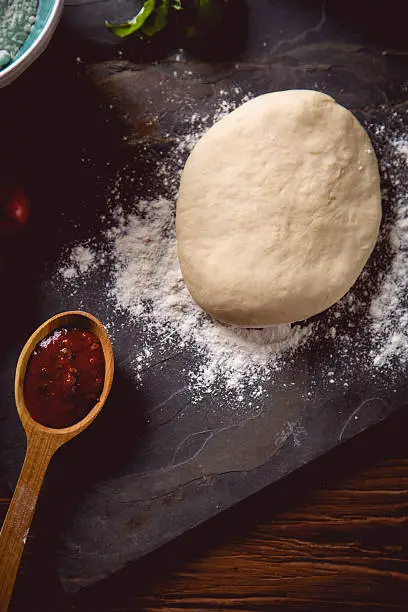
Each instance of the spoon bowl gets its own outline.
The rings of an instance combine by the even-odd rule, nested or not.
[[[114,362],[111,343],[104,327],[97,319],[88,313],[80,311],[68,311],[57,315],[49,319],[34,332],[23,348],[16,367],[15,386],[15,398],[18,412],[27,437],[27,448],[24,462],[16,488],[0,533],[0,612],[6,612],[8,607],[21,558],[43,480],[49,463],[56,450],[88,427],[100,412],[109,394],[113,380]],[[73,327],[93,332],[101,344],[105,363],[104,384],[98,401],[81,420],[67,427],[55,428],[45,426],[33,419],[27,408],[24,396],[24,385],[27,368],[32,354],[37,345],[52,332],[62,327]]]
[[[102,408],[109,394],[112,384],[114,367],[112,346],[104,326],[94,317],[90,314],[82,311],[67,311],[54,316],[42,324],[27,341],[21,353],[16,367],[15,384],[15,399],[18,412],[27,436],[34,430],[41,432],[52,437],[59,446],[80,433],[94,420]],[[54,428],[45,426],[34,420],[27,409],[24,396],[24,383],[27,367],[32,353],[38,344],[46,337],[54,331],[63,327],[76,327],[94,333],[101,343],[105,364],[105,372],[104,383],[99,400],[91,410],[79,421],[68,427],[62,428]]]

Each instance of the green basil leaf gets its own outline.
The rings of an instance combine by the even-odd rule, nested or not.
[[[161,0],[161,4],[157,8],[155,12],[152,16],[147,23],[144,24],[142,28],[142,32],[148,36],[152,36],[163,29],[167,24],[167,20],[169,9],[170,4],[170,0]]]
[[[143,6],[134,18],[123,23],[117,24],[112,24],[108,22],[105,22],[106,26],[116,35],[120,37],[124,38],[130,35],[139,30],[143,27],[145,23],[156,7],[156,0],[145,0]]]

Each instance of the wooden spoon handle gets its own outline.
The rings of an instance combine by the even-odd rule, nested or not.
[[[6,612],[9,604],[24,547],[33,517],[40,489],[50,460],[56,449],[56,445],[52,443],[40,432],[28,438],[27,450],[24,462],[16,488],[0,533],[0,612]]]

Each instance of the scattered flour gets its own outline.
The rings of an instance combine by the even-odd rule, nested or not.
[[[66,281],[72,280],[80,275],[88,272],[94,268],[96,263],[95,260],[95,251],[91,249],[91,247],[84,245],[78,245],[72,248],[69,258],[69,264],[60,267],[59,272],[62,278]]]
[[[55,340],[62,334],[62,330],[55,330],[54,332],[45,338],[40,342],[40,347],[44,348],[46,347]]]
[[[390,184],[389,190],[384,189],[383,198],[391,209],[393,218],[388,228],[388,242],[392,257],[388,267],[381,273],[381,282],[378,293],[372,299],[369,311],[371,317],[370,328],[373,346],[370,355],[374,366],[391,368],[397,362],[404,364],[408,362],[408,305],[407,301],[408,291],[408,133],[403,123],[401,114],[393,113],[387,123],[376,127],[375,132],[383,147],[384,153],[380,163],[383,176]]]

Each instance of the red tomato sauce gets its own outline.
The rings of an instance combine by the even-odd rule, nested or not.
[[[32,354],[27,368],[24,385],[24,395],[26,406],[34,420],[48,427],[59,428],[70,426],[84,418],[97,402],[103,387],[105,367],[103,351],[100,343],[96,336],[91,332],[75,328],[61,328],[53,332],[38,344]]]

